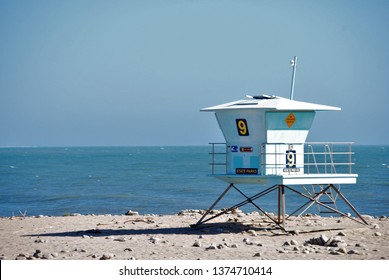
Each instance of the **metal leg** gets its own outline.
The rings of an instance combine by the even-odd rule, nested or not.
[[[360,214],[347,199],[343,195],[335,186],[331,185],[332,187],[337,193],[345,202],[355,213],[367,226],[369,224],[366,221]]]
[[[334,189],[336,192],[367,226],[368,224],[358,212],[351,204],[335,186],[331,184],[318,193],[312,196],[307,195],[285,185],[275,185],[265,190],[260,192],[253,196],[249,197],[240,190],[232,183],[231,183],[205,213],[196,224],[191,225],[191,227],[195,227],[238,208],[250,203],[254,206],[274,223],[284,231],[285,231],[286,211],[285,187],[286,188],[298,194],[303,197],[309,200],[291,214],[288,217],[292,216],[303,208],[306,207],[299,215],[301,215],[310,208],[313,204],[317,204],[343,216],[347,217],[357,222],[361,223],[361,222],[323,203],[318,200],[328,189]],[[225,195],[229,192],[231,188],[233,188],[246,198],[245,200],[207,219],[205,219]],[[271,217],[260,207],[253,201],[276,190],[278,190],[278,219],[276,220]],[[282,224],[281,221],[281,215],[282,217]]]
[[[266,212],[253,202],[253,199],[248,197],[242,192],[234,186],[234,188],[246,198],[246,203],[244,204],[250,203],[255,206],[258,210],[271,220],[271,221],[277,225],[283,230],[285,231],[284,227],[284,223],[283,226],[279,225],[281,224],[269,216]],[[274,186],[270,188],[272,192],[273,191],[276,189]],[[255,196],[252,197],[256,197],[255,199],[259,198]],[[270,192],[266,192],[267,195]],[[278,189],[278,186],[277,187]]]
[[[280,223],[275,220],[268,215],[265,211],[253,202],[255,200],[262,196],[266,195],[271,192],[275,190],[280,187],[277,185],[275,185],[251,197],[249,197],[237,188],[234,184],[230,184],[227,188],[212,205],[200,219],[196,224],[191,225],[191,227],[195,227],[213,219],[234,210],[247,204],[250,203],[255,206],[258,210],[271,220],[271,221],[277,225],[283,230],[285,230],[280,224]],[[226,194],[232,187],[247,199],[243,201],[207,219],[205,219],[213,209]]]
[[[328,186],[320,192],[310,198],[312,198],[312,200],[308,200],[308,202],[307,202],[297,209],[292,213],[288,216],[292,216],[303,208],[307,205],[309,205],[297,216],[300,216],[308,210],[312,205],[316,203],[316,201],[331,187],[329,186]],[[297,193],[301,195],[301,193],[296,191]]]
[[[285,226],[285,192],[284,185],[281,185],[281,189],[282,203],[282,224],[284,228]]]
[[[295,190],[292,188],[288,186],[285,186],[285,187],[294,192],[308,199],[313,202],[330,210],[333,212],[337,213],[350,219],[362,224],[361,222],[351,217],[350,217],[344,213],[340,212],[340,211],[329,206],[324,204],[317,200],[319,198],[315,197],[311,197],[304,194],[300,192]],[[334,188],[333,185],[330,185],[328,186]],[[366,221],[362,219],[363,220],[366,225],[367,223]],[[361,219],[360,215],[359,216]],[[326,189],[328,189],[327,187]],[[349,205],[350,207],[350,204]]]
[[[278,187],[278,222],[280,225],[281,221],[281,215],[280,217],[281,209],[280,210],[281,203],[281,190],[279,186]]]
[[[195,225],[190,225],[193,226],[197,226],[201,224],[204,219],[213,209],[219,202],[227,193],[233,186],[232,182],[219,197],[206,212]]]

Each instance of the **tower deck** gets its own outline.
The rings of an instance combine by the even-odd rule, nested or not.
[[[277,175],[259,176],[253,175],[249,177],[246,175],[239,175],[217,174],[212,175],[219,179],[229,183],[236,184],[257,184],[265,186],[276,185],[318,185],[341,184],[356,184],[357,174],[310,174],[288,175]]]

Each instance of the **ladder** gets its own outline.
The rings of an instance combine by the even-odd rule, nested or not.
[[[332,188],[323,191],[325,187],[324,185],[312,185],[312,191],[315,196],[317,195],[321,196],[317,199],[323,204],[328,205],[337,210],[336,200],[339,194],[333,192]],[[336,170],[333,158],[333,149],[332,145],[327,145],[327,143],[324,147],[324,152],[320,154],[322,154],[324,158],[324,173],[329,172],[333,174],[336,173]],[[320,173],[319,169],[319,165],[317,162],[314,150],[312,145],[308,145],[308,155],[312,155],[313,163],[317,173]],[[328,214],[335,213],[335,212],[321,206],[318,203],[317,206],[319,213]],[[335,187],[340,191],[340,184]],[[318,199],[324,198],[322,201]],[[329,165],[329,170],[327,169]]]

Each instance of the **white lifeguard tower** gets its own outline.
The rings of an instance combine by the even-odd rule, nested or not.
[[[249,96],[245,99],[202,109],[201,111],[214,112],[225,139],[226,143],[210,143],[212,147],[212,175],[230,184],[215,202],[194,226],[202,224],[210,220],[244,205],[250,203],[285,231],[285,220],[296,214],[301,215],[315,204],[320,208],[321,213],[327,212],[336,213],[354,220],[360,221],[338,210],[336,206],[336,200],[339,196],[366,225],[366,222],[340,191],[340,184],[355,184],[358,175],[352,173],[352,142],[310,143],[306,142],[307,137],[316,113],[320,111],[337,111],[341,108],[293,100],[294,71],[293,71],[291,99],[274,96],[265,95],[257,96]],[[278,219],[273,219],[259,206],[253,201],[276,190],[278,190]],[[233,188],[244,196],[245,200],[211,217],[207,217],[218,203]],[[308,201],[287,217],[285,211],[285,188],[304,197]],[[253,196],[248,196],[235,185],[240,184],[256,184],[265,188]]]

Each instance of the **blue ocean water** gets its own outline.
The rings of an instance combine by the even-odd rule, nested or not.
[[[228,185],[224,182],[209,176],[210,170],[210,147],[206,146],[167,147],[94,147],[18,148],[0,148],[0,216],[25,215],[64,215],[72,213],[89,214],[124,214],[129,209],[145,214],[173,214],[185,209],[207,209]],[[389,215],[389,146],[354,146],[354,172],[359,174],[357,185],[342,185],[341,190],[350,202],[362,213],[376,216]],[[275,194],[259,200],[258,203],[265,211],[276,212],[277,198]],[[231,191],[220,203],[217,208],[232,206],[243,200],[239,193]],[[247,185],[242,187],[248,195],[256,193],[264,188],[254,185]],[[299,198],[292,194],[287,194],[287,207],[299,204]],[[257,210],[248,204],[243,210],[247,212]],[[338,209],[351,213],[350,209],[341,205]],[[308,212],[316,212],[314,206]]]

